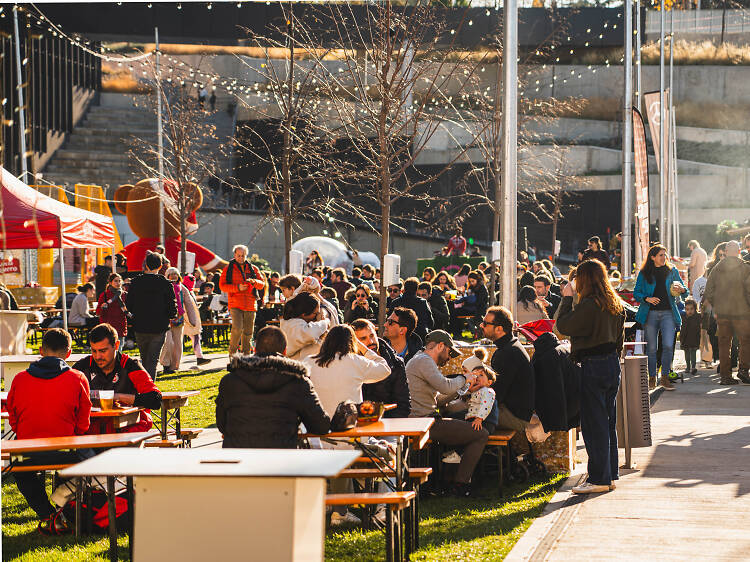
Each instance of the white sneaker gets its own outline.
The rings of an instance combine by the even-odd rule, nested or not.
[[[601,493],[610,491],[610,485],[598,485],[586,482],[584,484],[577,486],[572,489],[572,492],[576,494],[588,494]]]
[[[461,456],[454,451],[445,454],[442,459],[442,463],[453,464],[457,464],[461,462]]]
[[[340,514],[335,511],[331,513],[331,526],[350,525],[361,525],[361,519],[352,513],[348,511],[343,515]]]

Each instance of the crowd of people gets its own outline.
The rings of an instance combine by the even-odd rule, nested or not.
[[[13,380],[7,403],[10,424],[19,438],[77,435],[91,431],[89,419],[92,391],[113,390],[118,403],[142,407],[140,421],[128,430],[141,431],[153,426],[149,411],[160,407],[161,395],[156,385],[158,363],[166,374],[180,369],[184,338],[190,336],[196,356],[201,360],[201,323],[211,321],[222,306],[217,287],[226,297],[226,311],[231,319],[228,374],[222,378],[216,399],[216,422],[225,447],[296,448],[299,423],[314,435],[330,432],[332,419],[341,403],[368,400],[396,405],[385,417],[435,417],[429,436],[444,452],[435,462],[458,465],[445,491],[461,498],[472,494],[471,479],[490,435],[498,428],[526,431],[536,414],[546,432],[581,426],[588,457],[588,480],[573,491],[580,494],[614,490],[618,478],[616,408],[626,323],[629,319],[645,332],[650,383],[672,391],[673,353],[679,336],[689,372],[696,373],[699,350],[705,367],[719,359],[720,385],[750,383],[750,239],[747,235],[742,246],[735,240],[718,245],[710,258],[697,241],[691,241],[687,283],[659,243],[651,247],[637,275],[633,295],[637,307],[629,307],[615,290],[620,278],[611,276],[599,239],[594,237],[579,263],[564,276],[548,260],[518,261],[518,299],[515,316],[505,307],[489,305],[492,291],[487,263],[460,269],[456,276],[427,266],[420,275],[387,287],[386,311],[379,316],[380,271],[370,266],[355,267],[350,276],[341,268],[327,268],[317,252],[308,256],[305,275],[264,272],[250,262],[246,245],[235,246],[228,267],[205,277],[199,272],[183,276],[157,252],[146,253],[142,273],[125,282],[119,273],[107,272],[105,283],[82,284],[71,308],[71,320],[87,332],[91,354],[70,366],[65,361],[71,353],[71,335],[53,327],[42,338],[41,358]],[[64,532],[69,527],[59,508],[70,498],[70,490],[59,489],[48,499],[43,481],[32,473],[15,478],[22,493],[39,516],[42,533]],[[533,360],[517,335],[519,325],[542,320],[554,321],[554,333],[547,328],[532,338]],[[489,361],[486,349],[462,349],[455,341],[467,332],[495,348]],[[140,361],[122,352],[129,336],[138,343]],[[334,525],[357,519],[343,508],[330,515]],[[461,372],[444,373],[446,363],[464,354]],[[352,483],[344,479],[330,484],[340,491]],[[88,302],[97,300],[95,316],[90,314]],[[316,446],[347,447],[347,443],[325,443]],[[732,376],[733,361],[739,365],[736,379]],[[79,450],[77,459],[94,453]],[[385,319],[378,334],[378,317]]]

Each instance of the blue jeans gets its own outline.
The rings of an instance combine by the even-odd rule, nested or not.
[[[674,344],[677,327],[675,323],[673,314],[671,310],[650,310],[645,325],[645,329],[647,346],[648,366],[649,376],[653,378],[657,376],[656,370],[657,358],[658,335],[661,331],[662,352],[661,357],[661,372],[666,375],[671,371],[674,352]]]
[[[580,413],[582,433],[588,457],[588,482],[600,485],[608,485],[619,478],[618,471],[618,448],[616,430],[616,398],[619,386],[621,369],[618,355],[614,352],[610,354],[587,357],[582,360],[581,395]]]

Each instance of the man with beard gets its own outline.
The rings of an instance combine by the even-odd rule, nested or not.
[[[419,352],[407,363],[406,371],[411,397],[411,410],[410,417],[437,417],[430,430],[430,436],[433,441],[451,447],[463,447],[463,453],[455,476],[455,480],[450,490],[451,494],[460,497],[467,497],[471,495],[471,477],[483,451],[489,435],[484,428],[474,429],[471,423],[463,420],[439,418],[438,410],[438,395],[450,396],[463,387],[476,381],[476,376],[471,373],[459,375],[454,378],[447,378],[438,370],[452,358],[460,355],[448,333],[441,330],[434,330],[427,335],[425,349]]]
[[[385,340],[378,338],[374,325],[368,319],[357,319],[350,324],[358,340],[385,359],[392,373],[385,379],[376,383],[364,384],[362,388],[364,400],[392,404],[396,404],[396,408],[385,412],[383,417],[390,418],[404,418],[409,416],[410,410],[410,395],[406,375],[404,361],[399,357]]]

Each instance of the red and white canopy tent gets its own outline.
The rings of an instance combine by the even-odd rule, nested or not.
[[[60,262],[64,327],[67,329],[67,319],[63,249],[72,248],[110,248],[115,246],[114,223],[112,218],[71,206],[40,193],[15,177],[3,167],[0,190],[0,249],[60,249]]]

